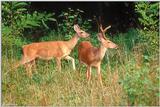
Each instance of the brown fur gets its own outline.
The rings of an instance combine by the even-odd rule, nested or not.
[[[78,55],[80,61],[84,62],[85,63],[90,66],[91,66],[93,62],[97,62],[101,61],[99,54],[98,56],[99,48],[93,47],[91,43],[88,41],[83,41],[85,42],[81,42],[78,48],[78,51],[79,55],[78,53],[79,57]]]
[[[73,58],[69,56],[70,53],[77,43],[79,39],[79,37],[80,37],[84,38],[89,36],[89,34],[84,31],[80,29],[78,25],[74,25],[74,29],[76,32],[76,33],[72,39],[68,41],[55,41],[45,42],[33,43],[26,45],[25,45],[21,48],[23,48],[23,57],[21,61],[17,64],[15,68],[16,68],[21,65],[27,64],[29,63],[28,67],[29,66],[30,66],[32,61],[34,61],[36,59],[41,58],[39,59],[49,60],[53,58],[56,58],[56,60],[58,67],[59,72],[61,69],[61,59],[64,58],[68,60],[70,60],[72,61],[73,69],[75,69],[75,62]],[[29,74],[30,77],[32,74],[30,69]]]
[[[82,62],[87,65],[87,71],[86,75],[88,80],[90,80],[91,76],[91,67],[96,67],[98,75],[98,77],[102,85],[102,80],[100,68],[101,62],[104,56],[107,49],[108,48],[117,48],[117,45],[112,42],[105,37],[105,33],[108,28],[110,28],[110,26],[106,28],[103,31],[102,26],[100,26],[100,28],[101,32],[99,33],[98,34],[98,38],[101,43],[101,46],[98,48],[93,46],[90,42],[86,41],[80,43],[78,49],[78,57],[80,62]]]

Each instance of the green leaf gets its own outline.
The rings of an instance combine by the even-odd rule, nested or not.
[[[28,5],[28,3],[24,2],[12,2],[16,4],[12,5],[15,6],[13,8],[15,9],[19,7],[23,7]]]
[[[159,3],[155,3],[151,5],[150,4],[150,9],[158,9]]]
[[[4,36],[11,34],[12,30],[13,29],[7,26],[3,26],[2,29],[2,35],[6,35]]]
[[[69,15],[67,14],[69,13],[64,13],[65,16]]]
[[[49,29],[49,27],[45,24],[44,20],[42,20],[42,24],[43,24],[45,28]]]
[[[48,18],[48,20],[53,21],[58,21],[54,18]]]
[[[74,19],[74,16],[70,16],[67,18]]]
[[[47,17],[51,17],[55,14],[48,14],[44,15]]]
[[[23,12],[27,10],[26,8],[21,8],[16,10],[18,11],[16,12]]]

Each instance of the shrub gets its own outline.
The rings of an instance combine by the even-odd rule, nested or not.
[[[122,82],[123,88],[124,86],[124,91],[127,93],[128,97],[128,101],[129,105],[157,105],[157,103],[156,101],[158,97],[158,74],[157,70],[153,70],[152,71],[153,67],[150,67],[150,63],[144,63],[139,67],[138,68],[136,67],[138,62],[136,62],[136,58],[131,58],[125,66],[125,71],[124,76]],[[122,67],[121,69],[123,69]]]
[[[143,42],[145,42],[149,43],[150,47],[150,49],[151,51],[155,51],[155,49],[157,53],[158,47],[158,39],[159,41],[158,36],[158,29],[159,31],[158,27],[159,19],[158,20],[159,12],[158,13],[159,9],[158,10],[159,3],[157,2],[138,2],[137,4],[136,2],[135,9],[139,16],[138,17],[139,22],[140,22],[142,26],[143,24],[143,30],[139,29],[139,31],[142,43]]]
[[[26,8],[30,6],[30,3],[28,2],[18,2],[14,1],[10,2],[5,1],[3,2],[2,3],[2,46],[3,52],[6,52],[5,49],[10,50],[12,46],[17,46],[19,49],[22,45],[26,44],[25,36],[23,35],[25,30],[28,29],[32,29],[32,30],[37,28],[38,27],[42,29],[47,28],[48,28],[47,24],[45,23],[48,21],[57,21],[53,18],[54,14],[49,14],[45,12],[44,13],[40,13],[36,11],[32,12],[34,13],[29,13],[28,8]],[[42,25],[44,26],[41,26]]]
[[[70,39],[75,32],[73,28],[73,25],[77,23],[81,26],[79,27],[85,28],[83,29],[87,30],[91,28],[91,24],[89,23],[93,20],[84,20],[82,16],[84,13],[84,11],[79,9],[74,10],[70,8],[69,7],[67,11],[63,11],[58,17],[63,21],[59,22],[58,27],[59,27],[58,32],[62,32],[63,35],[65,35],[65,38],[66,40]]]

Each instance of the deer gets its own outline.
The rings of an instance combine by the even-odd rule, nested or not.
[[[101,63],[103,59],[108,48],[117,48],[118,46],[107,38],[105,36],[105,32],[110,28],[112,27],[110,26],[109,26],[104,29],[102,28],[102,24],[99,25],[100,29],[100,32],[98,34],[98,40],[99,40],[101,44],[100,47],[95,47],[88,41],[84,41],[79,44],[78,49],[78,56],[79,62],[85,64],[87,66],[86,75],[88,81],[90,81],[91,77],[91,68],[94,67],[96,68],[98,76],[98,79],[100,82],[102,86],[101,66]]]
[[[21,60],[16,64],[15,68],[19,67],[21,65],[25,65],[28,69],[28,67],[31,68],[27,71],[29,76],[31,77],[32,75],[31,67],[35,64],[35,60],[37,59],[50,60],[54,58],[56,59],[56,60],[58,71],[61,71],[61,61],[62,59],[71,60],[72,62],[72,66],[74,71],[76,69],[75,65],[75,61],[73,57],[70,56],[70,54],[73,49],[76,45],[80,37],[81,38],[85,38],[89,37],[90,34],[81,29],[78,24],[75,24],[74,27],[74,31],[76,32],[72,38],[70,40],[66,41],[52,41],[40,42],[28,44],[23,46],[22,48],[23,52],[23,56]]]

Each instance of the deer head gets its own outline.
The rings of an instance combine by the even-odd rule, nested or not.
[[[80,28],[77,23],[76,25],[75,23],[74,28],[74,29],[79,37],[84,38],[89,37],[89,34],[82,30]]]
[[[105,48],[117,48],[118,46],[107,38],[105,36],[105,32],[110,28],[112,27],[110,26],[109,26],[104,29],[102,27],[102,23],[100,26],[100,32],[98,34],[98,39],[102,44]]]

